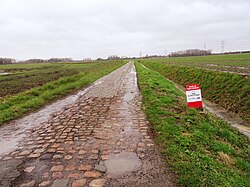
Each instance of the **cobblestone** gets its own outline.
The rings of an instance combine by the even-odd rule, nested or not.
[[[69,179],[58,179],[54,181],[52,185],[52,187],[66,187],[68,185],[69,181]]]
[[[45,181],[41,182],[38,186],[40,187],[44,187],[48,186],[51,182],[52,181]]]
[[[50,170],[52,172],[54,172],[63,171],[64,167],[63,165],[55,165],[57,166],[53,166]]]
[[[99,172],[97,171],[86,171],[83,176],[87,178],[97,178],[103,175]]]
[[[23,170],[26,172],[31,173],[35,168],[35,166],[29,166],[31,167],[27,167]]]
[[[89,187],[103,187],[105,183],[105,179],[94,179],[96,180],[92,180],[89,185]]]
[[[79,179],[81,180],[76,180],[72,183],[72,187],[83,187],[86,183],[86,179]]]
[[[20,159],[25,160],[24,169],[21,169],[23,179],[15,181],[16,187],[30,183],[30,179],[34,178],[34,186],[41,186],[52,185],[52,187],[81,186],[85,185],[93,187],[109,186],[146,186],[150,184],[152,186],[174,186],[171,180],[171,176],[167,170],[162,169],[164,165],[157,149],[150,137],[148,125],[145,114],[141,111],[141,96],[137,84],[134,64],[130,62],[117,70],[97,81],[94,85],[89,87],[83,95],[73,104],[68,106],[57,112],[45,123],[33,128],[29,133],[25,141],[23,141],[17,149],[10,154],[0,155],[0,159]],[[134,171],[118,178],[113,178],[106,166],[100,164],[107,160],[111,160],[116,155],[122,155],[123,152],[136,154],[141,163],[141,167],[138,171]]]

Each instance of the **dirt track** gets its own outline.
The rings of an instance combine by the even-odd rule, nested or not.
[[[18,121],[14,123],[11,127],[19,126],[16,130],[13,127],[14,142],[3,137],[8,136],[7,130],[11,129],[9,124],[8,127],[0,128],[0,133],[6,136],[0,136],[0,144],[8,145],[9,142],[11,146],[4,149],[0,155],[0,176],[1,186],[20,186],[24,187],[33,186],[54,186],[52,187],[80,186],[155,186],[159,187],[174,186],[174,176],[163,161],[157,147],[151,139],[149,125],[144,114],[141,109],[141,96],[137,84],[135,69],[132,61],[98,81],[79,95],[72,104],[70,104],[63,108],[56,109],[56,105],[52,107],[54,111],[60,111],[55,113],[48,111],[44,113],[48,121],[44,120],[44,116],[34,114],[26,119],[27,128],[23,131],[19,129],[23,127],[18,125]],[[47,114],[53,114],[52,117],[48,118]],[[37,119],[33,119],[35,115]]]

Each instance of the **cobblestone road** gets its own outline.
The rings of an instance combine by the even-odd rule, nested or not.
[[[19,186],[23,187],[42,186],[64,187],[69,186],[77,187],[82,186],[98,187],[105,186],[175,186],[172,181],[173,176],[164,163],[157,148],[151,138],[149,126],[145,116],[141,109],[141,96],[137,86],[137,82],[135,68],[132,61],[122,67],[101,79],[88,89],[73,105],[69,105],[59,112],[53,114],[53,116],[50,120],[27,131],[24,139],[19,143],[18,148],[13,151],[0,155],[0,174],[1,186]]]

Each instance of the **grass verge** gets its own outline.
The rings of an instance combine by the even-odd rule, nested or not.
[[[19,93],[13,96],[4,97],[0,99],[0,125],[11,120],[16,119],[30,111],[37,109],[46,104],[69,94],[73,92],[89,85],[96,80],[111,72],[126,63],[122,61],[116,62],[118,61],[110,61],[108,62],[102,62],[90,67],[88,70],[78,74],[70,76],[66,76],[45,84],[41,86],[33,88],[24,92]]]
[[[207,70],[190,67],[183,67],[154,62],[155,61],[142,61],[142,63],[151,69],[156,71],[160,73],[164,76],[173,81],[185,87],[190,83],[201,84],[202,94],[206,99],[211,101],[231,111],[239,114],[246,122],[250,123],[250,76],[244,76],[230,73],[218,72]]]
[[[163,76],[156,72],[145,68],[137,62],[136,66],[139,85],[143,98],[143,102],[144,110],[153,129],[157,134],[157,140],[163,149],[162,151],[166,159],[173,169],[178,175],[179,186],[250,186],[250,144],[249,139],[221,120],[207,113],[200,113],[194,109],[189,109],[186,107],[185,96],[170,82],[166,80]]]

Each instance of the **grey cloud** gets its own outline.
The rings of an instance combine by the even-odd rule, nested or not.
[[[250,14],[249,10],[250,6],[250,2],[247,0],[234,1],[230,0],[177,0],[173,1],[169,0],[86,0],[74,0],[70,1],[62,0],[0,0],[1,7],[0,18],[0,56],[8,56],[23,59],[36,57],[39,58],[48,58],[52,56],[77,58],[79,59],[87,57],[106,57],[113,54],[128,56],[138,56],[141,50],[144,54],[163,54],[165,50],[170,51],[180,50],[188,48],[202,48],[205,41],[208,47],[215,51],[220,51],[220,44],[221,40],[226,40],[225,50],[248,50],[250,46],[250,25],[249,20]]]

